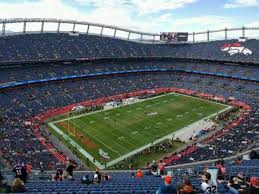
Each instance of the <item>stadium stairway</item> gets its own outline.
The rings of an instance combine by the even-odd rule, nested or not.
[[[38,140],[45,146],[47,150],[51,152],[53,155],[60,163],[65,164],[67,160],[67,159],[63,154],[58,152],[52,144],[48,142],[45,138],[41,136],[41,132],[40,132],[36,129],[32,128],[33,131]]]

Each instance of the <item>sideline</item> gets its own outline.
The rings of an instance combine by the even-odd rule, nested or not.
[[[71,138],[57,127],[52,123],[47,124],[53,129],[65,139],[65,141],[67,141],[73,146],[77,148],[79,152],[85,156],[87,158],[100,169],[104,169],[102,164],[95,159],[94,160],[94,157],[92,156],[84,149]],[[95,163],[94,161],[95,160]]]

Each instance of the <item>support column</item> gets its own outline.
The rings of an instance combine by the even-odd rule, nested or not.
[[[2,27],[2,36],[5,36],[5,30],[6,24],[7,23],[3,22]]]
[[[41,26],[41,33],[45,32],[44,31],[44,23],[46,22],[42,21]]]
[[[57,33],[61,32],[60,31],[60,26],[61,22],[59,20],[58,24]]]
[[[227,34],[228,30],[229,29],[225,28],[225,39],[226,41],[228,37]]]
[[[193,44],[195,41],[195,32],[193,32]]]
[[[207,34],[207,40],[209,43],[210,39],[210,33],[208,29]]]
[[[102,25],[100,36],[104,35],[103,34],[103,27]]]
[[[74,22],[72,32],[76,32],[75,31],[76,24]]]
[[[90,26],[88,23],[87,31],[87,35],[88,35]]]
[[[130,36],[131,33],[129,31],[127,40],[129,40]]]
[[[116,35],[117,29],[114,29],[114,33],[113,37],[117,36]]]
[[[245,27],[243,25],[242,30],[242,37],[245,37]]]
[[[141,34],[140,41],[141,42],[142,42],[143,34]]]
[[[155,42],[155,35],[153,35],[153,45]]]
[[[23,30],[24,35],[26,32],[26,21],[24,21]]]

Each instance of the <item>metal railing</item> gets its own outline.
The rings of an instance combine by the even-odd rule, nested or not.
[[[165,43],[160,40],[160,33],[150,33],[133,30],[125,28],[97,23],[88,22],[72,20],[67,20],[48,18],[14,18],[12,19],[0,19],[0,26],[2,26],[0,33],[0,36],[7,36],[20,34],[39,33],[44,33],[48,32],[57,33],[61,33],[65,32],[85,34],[95,34],[101,36],[106,36],[115,38],[124,39],[130,41],[135,41],[145,43]],[[255,36],[258,34],[258,39],[259,37],[259,27],[241,27],[239,28],[227,28],[216,30],[210,30],[199,32],[193,32],[188,34],[189,38],[189,42],[211,41],[216,39],[211,38],[212,35],[218,33],[224,33],[220,36],[225,40],[233,38],[246,37],[250,38],[247,33],[249,31],[258,31]],[[241,33],[235,36],[237,37],[230,37],[229,33],[234,31]],[[45,29],[48,24],[55,25],[54,29],[49,30]],[[31,24],[35,24],[37,22],[40,26],[36,29],[28,26]],[[62,25],[72,25],[67,29],[62,31]],[[17,24],[15,27],[9,29],[10,24]],[[93,33],[91,30],[93,28],[98,28],[98,30]],[[17,29],[19,24],[22,24],[22,29]],[[197,38],[201,35],[206,38],[201,40],[202,39]],[[105,32],[106,29],[113,30],[109,33]],[[79,26],[84,27],[84,30],[78,28]],[[124,33],[124,36],[119,35],[120,33]]]
[[[223,161],[228,161],[235,160],[235,159],[244,155],[249,155],[252,150],[258,151],[259,150],[259,146],[258,148],[247,150],[237,154],[233,156],[222,158],[220,158],[208,160],[193,162],[190,163],[180,164],[169,166],[166,167],[166,169],[175,168],[181,168],[192,167],[196,165],[205,165],[213,163],[221,159],[225,160]]]

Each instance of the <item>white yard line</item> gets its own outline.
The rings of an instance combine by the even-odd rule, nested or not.
[[[219,113],[221,113],[233,107],[230,106],[222,110],[217,113],[215,113],[204,118],[183,128],[172,133],[154,141],[153,142],[153,143],[148,144],[141,147],[128,153],[127,154],[115,159],[116,160],[111,161],[106,164],[106,167],[112,166],[113,165],[131,156],[136,154],[137,153],[142,151],[153,145],[157,144],[167,139],[170,139],[174,137],[182,137],[182,134],[186,134],[186,130],[187,131],[189,132],[189,128],[190,129],[195,126],[199,126],[200,129],[203,128],[200,124],[205,120],[211,118],[215,116]],[[210,125],[205,127],[210,127]]]
[[[47,124],[59,134],[73,146],[77,148],[80,153],[90,160],[93,164],[97,166],[98,168],[103,169],[103,165],[95,159],[95,163],[94,161],[94,157],[93,157],[79,145],[72,139],[61,130],[52,123]]]
[[[86,132],[85,132],[88,136],[93,138],[100,143],[104,145],[109,149],[120,156],[122,156],[118,153],[116,152],[118,151],[113,150],[111,147],[104,143],[100,140],[94,136],[90,135]],[[81,126],[80,126],[75,123],[73,124],[75,125],[79,128],[81,128]]]
[[[188,135],[189,134],[193,135],[190,132],[191,128],[193,132],[197,127],[200,129],[210,127],[214,124],[206,122],[205,121],[205,120],[213,117],[220,113],[224,112],[227,110],[231,109],[232,107],[227,105],[198,98],[199,97],[194,97],[177,93],[174,94],[176,94],[185,96],[199,99],[200,100],[209,101],[209,102],[227,106],[228,107],[218,112],[208,116],[202,119],[183,128],[163,137],[141,147],[128,153],[113,160],[107,163],[106,166],[107,167],[111,166],[129,157],[150,147],[167,139],[170,139],[174,137],[178,137],[183,140],[187,138],[186,135],[186,131],[188,131]],[[73,119],[74,118],[68,118],[70,119],[65,119],[49,123],[50,128],[51,127],[67,140],[74,146],[76,146],[79,151],[94,164],[100,169],[104,169],[106,165],[103,165],[95,159],[95,164],[93,161],[94,157],[92,156],[87,152],[79,145],[63,132],[57,127],[53,124],[61,121]],[[118,154],[118,153],[105,144],[99,140],[97,140],[101,143],[106,146],[114,152]],[[74,117],[75,118],[82,117],[82,114],[78,116]],[[94,112],[95,113],[103,111],[107,111],[106,110],[103,110]],[[163,96],[158,96],[151,99],[157,98]],[[92,113],[88,113],[83,115],[87,115]],[[170,94],[165,94],[168,95],[173,93],[168,93]],[[203,125],[206,123],[206,126]],[[115,108],[119,108],[121,107],[117,107]]]
[[[204,99],[200,97],[192,96],[184,94],[178,93],[174,93],[176,94],[188,97],[198,99],[204,101],[210,102],[216,104],[228,107],[232,107],[230,106],[229,105],[218,102],[212,101],[205,99]]]
[[[208,102],[221,105],[229,107],[231,107],[231,106],[221,103],[208,100],[200,98],[200,97],[191,96],[179,93],[173,92],[169,92],[171,93],[165,93],[167,94],[160,95],[150,98],[146,99],[142,99],[136,102],[134,102],[130,104],[114,107],[115,108],[105,110],[101,110],[90,112],[83,114],[72,117],[71,117],[64,119],[58,120],[50,123],[56,123],[68,120],[70,120],[82,117],[88,115],[96,114],[97,113],[111,110],[121,108],[126,106],[130,106],[135,104],[138,103],[150,100],[157,98],[163,97],[169,95],[180,95],[191,98],[197,99]]]
[[[150,143],[143,146],[126,154],[115,159],[107,163],[106,166],[107,167],[111,166],[131,156],[135,155],[135,154],[144,150],[167,139],[170,139],[174,137],[180,137],[182,140],[183,134],[186,134],[187,130],[189,135],[190,129],[195,126],[197,126],[200,128],[208,127],[212,126],[210,125],[203,126],[202,123],[206,119],[208,119],[217,115],[217,113],[213,113],[215,114],[213,114],[202,119],[183,128],[175,132],[165,136]],[[103,165],[95,159],[95,164],[93,161],[94,157],[87,152],[79,145],[73,140],[52,123],[49,123],[50,128],[51,127],[61,135],[64,139],[69,140],[69,143],[74,146],[77,147],[78,151],[82,154],[87,158],[100,169],[105,169],[105,165]],[[227,107],[227,108],[220,111],[218,113],[221,113],[233,107]],[[105,145],[107,145],[102,142],[101,143]],[[118,154],[115,150],[114,152]]]
[[[133,105],[137,103],[140,103],[141,102],[150,100],[161,97],[168,95],[178,94],[179,93],[175,93],[171,92],[173,93],[168,93],[161,95],[156,96],[151,98],[146,99],[142,99],[136,102],[134,102],[130,104],[119,106],[115,107],[111,109],[103,110],[105,109],[101,110],[90,112],[83,114],[72,117],[71,117],[64,119],[58,120],[50,123],[55,123],[64,121],[68,120],[72,120],[73,119],[82,117],[88,115],[96,114],[97,113],[111,110],[121,108],[127,106]]]

